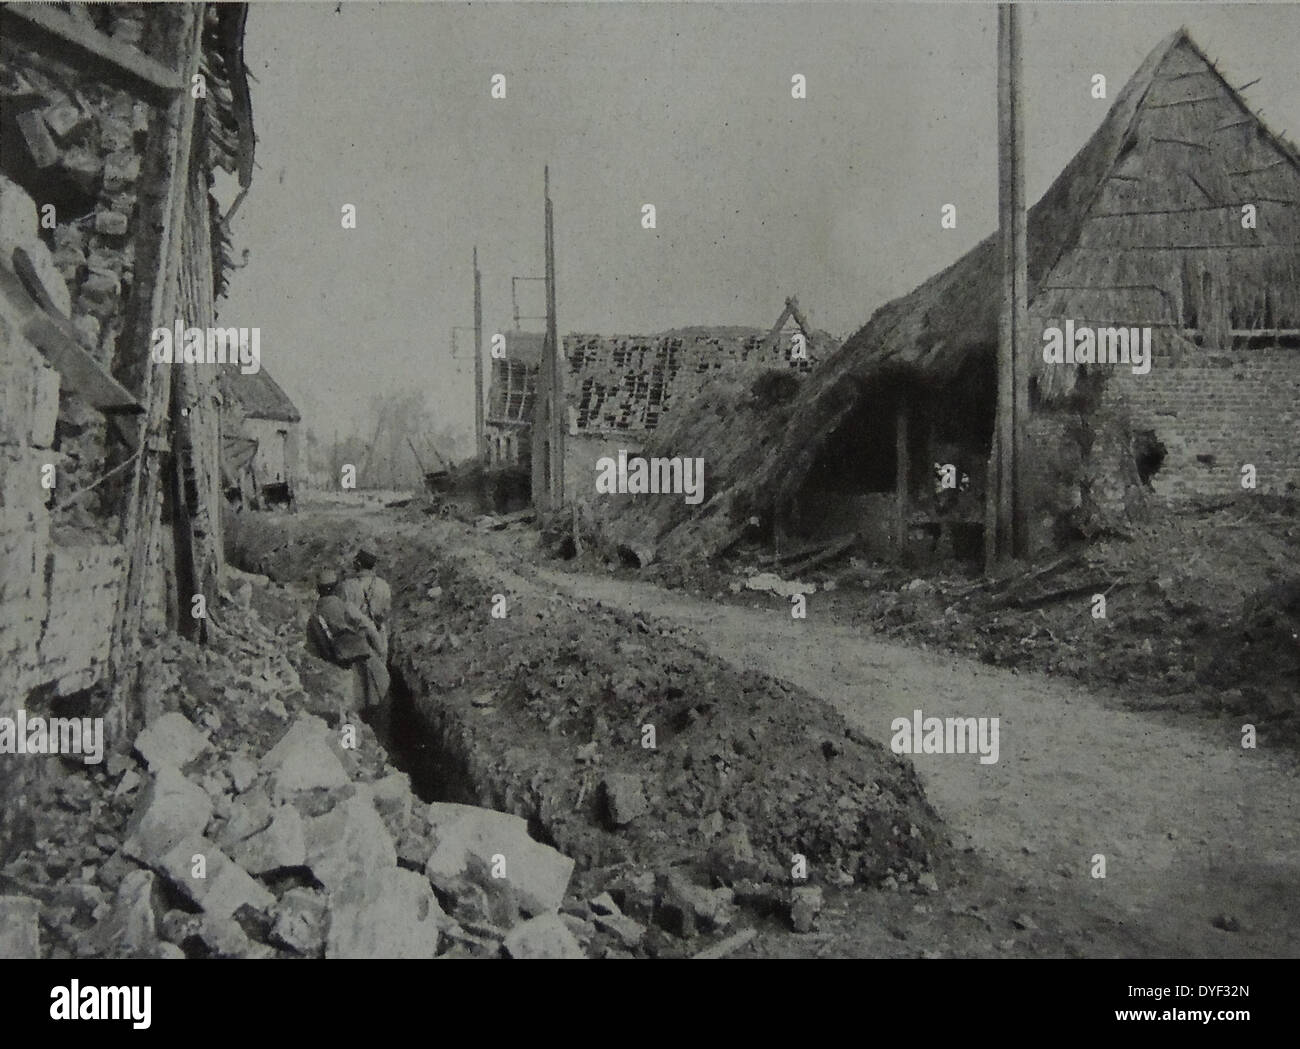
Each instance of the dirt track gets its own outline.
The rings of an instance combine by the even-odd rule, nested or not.
[[[822,696],[863,732],[888,745],[891,719],[921,709],[925,715],[1000,717],[1000,761],[982,766],[974,755],[915,755],[929,797],[953,831],[1008,874],[1048,891],[1066,892],[1112,914],[1117,923],[1181,956],[1296,956],[1300,949],[1300,786],[1294,757],[1270,751],[1266,737],[1254,751],[1240,746],[1241,722],[1120,711],[1102,697],[1041,675],[1017,674],[932,652],[876,641],[846,627],[818,621],[814,596],[806,620],[794,620],[784,607],[746,608],[710,603],[647,585],[539,569],[538,580],[570,593],[690,627],[708,649],[739,666],[762,670]],[[1091,877],[1091,859],[1097,852],[1105,855],[1106,879]],[[1220,915],[1237,921],[1237,932],[1215,927]]]

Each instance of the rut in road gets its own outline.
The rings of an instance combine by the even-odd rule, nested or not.
[[[1295,956],[1300,950],[1300,783],[1294,754],[1241,747],[1241,722],[1121,710],[1076,684],[1035,674],[1016,674],[953,656],[876,640],[850,627],[817,622],[813,597],[806,620],[794,620],[787,611],[716,604],[640,583],[540,569],[539,580],[573,595],[675,623],[694,631],[701,645],[736,665],[761,670],[823,697],[864,733],[889,746],[892,720],[920,709],[927,716],[999,716],[1000,752],[997,764],[980,764],[977,754],[913,756],[931,801],[948,823],[956,841],[981,851],[1012,878],[1089,897],[1090,904],[1192,956]],[[1095,854],[1105,856],[1106,878],[1091,877]]]

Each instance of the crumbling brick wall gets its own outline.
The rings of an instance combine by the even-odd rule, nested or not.
[[[1151,430],[1166,449],[1165,461],[1150,480],[1155,493],[1174,502],[1194,497],[1225,497],[1241,491],[1241,467],[1248,463],[1256,466],[1258,490],[1276,494],[1295,494],[1300,488],[1300,348],[1273,342],[1260,347],[1225,348],[1199,345],[1159,330],[1154,333],[1152,365],[1149,374],[1135,375],[1122,366],[1109,376],[1103,395],[1103,407],[1123,407],[1130,414],[1134,430]]]
[[[16,121],[22,140],[11,144],[3,161],[4,172],[26,189],[43,210],[41,233],[68,290],[68,299],[55,303],[72,321],[92,355],[109,370],[119,366],[119,340],[127,318],[125,307],[134,285],[140,218],[138,190],[143,158],[157,114],[156,108],[126,91],[102,82],[95,73],[25,42],[5,38],[0,44],[0,78],[24,100]],[[109,441],[105,417],[65,393],[59,414],[57,444],[63,455],[59,484],[74,490],[89,485],[105,472]],[[112,516],[121,488],[109,484],[77,502],[75,515]],[[109,31],[118,26],[120,39],[140,40],[134,29],[144,16],[121,5],[125,9],[112,14]],[[108,12],[96,12],[94,17],[109,18]],[[78,516],[71,523],[88,524]]]

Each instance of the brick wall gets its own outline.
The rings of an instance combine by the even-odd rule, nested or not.
[[[1281,495],[1300,490],[1300,350],[1277,345],[1255,348],[1200,347],[1158,330],[1154,335],[1153,362],[1149,374],[1139,376],[1120,368],[1107,380],[1102,405],[1125,408],[1135,429],[1151,429],[1168,450],[1165,462],[1150,482],[1156,494],[1176,502],[1192,496],[1227,496],[1241,491],[1241,467],[1248,462],[1256,467],[1258,490]]]
[[[41,467],[47,462],[57,463],[57,456],[51,449],[58,404],[58,377],[39,353],[18,331],[17,317],[0,294],[0,667],[0,709],[13,709],[40,682],[37,648],[46,611],[45,572],[49,544],[50,518],[47,502],[49,493],[41,486]]]

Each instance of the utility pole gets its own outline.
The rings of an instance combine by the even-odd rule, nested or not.
[[[1028,409],[1029,361],[1026,344],[1027,280],[1023,110],[1021,103],[1021,42],[1020,13],[1015,3],[1000,3],[998,10],[999,225],[1002,265],[1002,294],[997,361],[997,409],[986,510],[986,568],[1027,551],[1027,517],[1023,491],[1025,432]]]
[[[487,458],[485,444],[484,407],[484,382],[482,330],[481,276],[477,261],[477,246],[473,250],[474,308],[475,351],[474,368],[475,390],[475,457],[485,466]]]
[[[563,387],[562,354],[559,344],[556,311],[556,283],[554,247],[553,207],[549,192],[549,166],[544,167],[545,228],[545,264],[547,365],[550,369],[549,377],[550,397],[550,470],[551,490],[549,494],[550,509],[554,511],[562,507],[564,500],[564,445],[566,433],[567,413]]]

